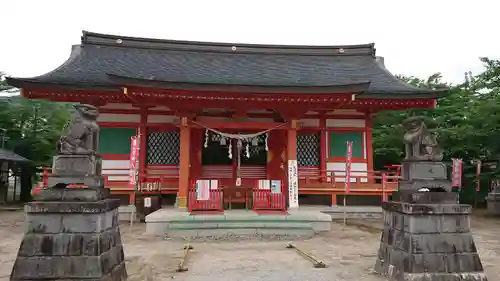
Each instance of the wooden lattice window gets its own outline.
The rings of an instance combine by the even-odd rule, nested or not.
[[[299,166],[320,166],[320,135],[317,133],[305,133],[299,132],[297,135],[297,161]]]
[[[180,156],[180,136],[179,132],[175,131],[149,131],[147,139],[147,165],[178,165]]]

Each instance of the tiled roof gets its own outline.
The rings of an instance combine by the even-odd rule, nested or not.
[[[96,88],[117,89],[124,80],[146,83],[163,83],[166,88],[174,84],[178,87],[191,84],[202,85],[281,87],[331,87],[351,85],[367,85],[364,96],[382,97],[415,98],[425,96],[436,96],[439,92],[415,87],[399,80],[384,67],[383,60],[375,56],[374,44],[339,46],[299,46],[193,42],[138,38],[83,32],[81,45],[73,46],[70,58],[58,68],[44,75],[28,79],[8,78],[10,84],[18,87],[47,84],[53,86],[68,86],[84,89]]]

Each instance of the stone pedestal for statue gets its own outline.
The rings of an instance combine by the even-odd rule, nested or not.
[[[489,213],[496,216],[500,216],[500,187],[496,183],[493,188],[486,198],[487,204],[487,208]]]
[[[422,188],[433,189],[438,189],[449,192],[452,190],[451,182],[447,180],[447,172],[446,165],[441,162],[419,161],[403,161],[401,168],[401,179],[399,183],[399,190],[404,191],[406,190],[411,191],[415,191]]]
[[[101,175],[100,158],[94,155],[57,155],[54,160],[53,174],[49,179],[51,188],[43,189],[33,202],[29,203],[26,208],[27,216],[27,229],[22,241],[11,275],[10,280],[101,280],[119,281],[127,279],[123,250],[118,221],[119,199],[108,199],[108,192],[104,187],[104,182]],[[68,184],[84,184],[88,188],[64,188]]]
[[[470,215],[472,208],[468,205],[457,204],[457,194],[450,192],[446,192],[450,186],[446,179],[446,173],[442,163],[436,162],[408,162],[403,165],[403,178],[399,191],[393,193],[392,201],[383,202],[384,224],[378,256],[375,267],[375,271],[391,280],[402,281],[461,280],[487,280],[470,229]],[[418,189],[425,189],[430,191],[418,191]],[[436,174],[436,181],[431,177]]]

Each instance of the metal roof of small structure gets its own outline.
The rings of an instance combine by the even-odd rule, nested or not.
[[[20,88],[29,87],[58,87],[87,90],[119,90],[122,85],[136,85],[171,89],[202,90],[207,87],[221,91],[233,91],[236,87],[240,92],[254,91],[256,87],[273,89],[273,93],[282,88],[285,93],[305,93],[309,87],[312,92],[318,92],[318,88],[334,93],[336,89],[345,89],[351,87],[357,91],[361,88],[363,93],[360,97],[384,98],[433,98],[444,94],[447,90],[434,90],[418,88],[399,80],[385,68],[382,58],[376,57],[374,44],[334,46],[301,46],[198,42],[152,39],[101,34],[84,31],[80,45],[73,46],[70,58],[58,68],[46,74],[32,78],[6,78],[9,84]]]
[[[9,150],[4,149],[0,148],[0,161],[22,162],[31,162],[31,161]]]

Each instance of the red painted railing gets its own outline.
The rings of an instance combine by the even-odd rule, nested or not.
[[[233,166],[231,165],[206,165],[202,166],[202,173],[201,178],[206,179],[214,179],[212,178],[221,179],[232,179],[233,177]]]
[[[221,188],[213,189],[209,188],[208,193],[208,199],[202,200],[198,199],[196,186],[196,181],[193,181],[189,190],[188,199],[188,208],[189,212],[196,211],[223,211],[223,191]]]
[[[271,189],[259,189],[258,182],[253,191],[253,210],[257,211],[262,210],[286,211],[286,202],[284,192],[283,194],[284,188],[282,183],[281,188],[281,193],[275,193],[271,192]]]
[[[266,174],[267,170],[265,165],[259,165],[261,166],[255,165],[242,165],[240,168],[240,177],[243,179],[259,179],[266,178]]]

